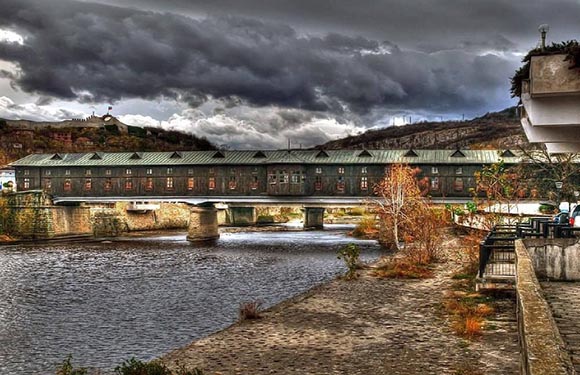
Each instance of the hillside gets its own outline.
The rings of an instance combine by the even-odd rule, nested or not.
[[[212,150],[217,148],[206,139],[175,131],[168,131],[158,128],[144,128],[126,125],[113,116],[105,115],[101,116],[92,116],[86,119],[75,119],[58,122],[37,122],[25,120],[10,120],[0,119],[0,166],[32,153],[73,152],[84,152],[99,151],[112,152],[132,150],[151,151],[198,150]]]
[[[514,107],[495,113],[489,113],[481,117],[465,121],[425,122],[401,126],[394,126],[377,130],[371,130],[359,135],[332,141],[317,147],[328,149],[408,149],[412,148],[419,149],[453,149],[457,148],[486,149],[494,148],[505,149],[526,145],[527,141],[522,129]]]

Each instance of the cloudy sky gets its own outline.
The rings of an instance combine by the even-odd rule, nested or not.
[[[268,0],[0,0],[0,117],[14,119],[55,120],[104,113],[111,104],[113,113],[127,123],[181,129],[233,148],[273,148],[285,146],[289,138],[294,145],[310,146],[368,129],[419,120],[471,118],[515,104],[509,93],[509,78],[528,49],[538,44],[538,24],[550,23],[549,41],[576,39],[580,33],[580,0]]]

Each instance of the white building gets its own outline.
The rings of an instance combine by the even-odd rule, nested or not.
[[[15,171],[13,168],[9,167],[0,167],[0,190],[2,190],[6,189],[6,185],[11,184],[13,190],[16,190],[16,186]]]
[[[524,80],[522,84],[521,99],[523,106],[521,121],[523,128],[530,142],[535,143],[545,143],[548,151],[554,153],[580,152],[580,71],[576,68],[570,69],[570,61],[565,61],[566,54],[531,56],[529,80]]]

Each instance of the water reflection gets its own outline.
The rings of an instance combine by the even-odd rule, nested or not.
[[[336,249],[354,239],[345,236],[344,228],[336,227],[329,230],[304,232],[226,233],[213,245],[191,246],[182,234],[129,238],[108,243],[79,243],[10,247],[0,248],[0,374],[53,374],[55,365],[71,353],[78,364],[91,367],[108,368],[132,356],[147,360],[157,357],[172,349],[228,326],[236,319],[239,301],[261,299],[269,306],[327,280],[344,271],[341,261],[336,259]],[[380,250],[373,241],[356,241],[363,247],[363,258],[370,259],[377,257]]]

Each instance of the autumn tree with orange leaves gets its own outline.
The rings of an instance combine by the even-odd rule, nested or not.
[[[412,235],[412,228],[416,227],[418,221],[422,221],[421,216],[426,214],[429,210],[429,205],[427,200],[423,196],[417,176],[420,171],[403,164],[394,164],[388,170],[385,176],[374,188],[375,198],[371,204],[375,207],[381,221],[384,231],[382,242],[388,245],[393,245],[399,250],[401,250],[401,239],[405,239],[405,235]]]

